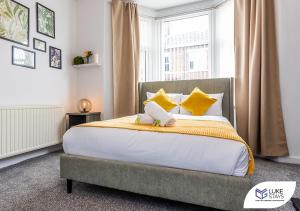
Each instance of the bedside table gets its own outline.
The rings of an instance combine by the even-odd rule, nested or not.
[[[101,112],[91,112],[89,113],[68,113],[66,114],[67,120],[67,129],[71,128],[73,126],[85,123],[96,121],[101,121]]]

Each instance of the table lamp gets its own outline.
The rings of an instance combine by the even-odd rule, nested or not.
[[[87,99],[81,99],[78,104],[78,108],[81,113],[86,113],[90,112],[92,108],[92,104],[91,101],[90,101]]]

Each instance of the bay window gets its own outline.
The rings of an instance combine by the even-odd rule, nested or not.
[[[233,3],[230,1],[219,7],[208,11],[175,16],[166,18],[158,18],[141,17],[140,25],[141,41],[140,81],[175,80],[205,79],[210,78],[234,76],[233,21]]]

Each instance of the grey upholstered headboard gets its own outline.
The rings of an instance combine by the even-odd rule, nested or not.
[[[139,83],[139,108],[140,112],[144,112],[144,107],[143,103],[146,99],[146,92],[157,92],[160,88],[164,88],[167,93],[178,93],[189,94],[196,87],[198,87],[205,92],[209,94],[220,93],[224,93],[223,102],[222,108],[223,114],[226,118],[228,118],[232,125],[234,122],[233,99],[233,78],[221,78],[217,79],[213,79],[193,80],[169,81],[147,82]]]

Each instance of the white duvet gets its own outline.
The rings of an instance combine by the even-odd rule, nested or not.
[[[78,155],[111,160],[115,160],[139,163],[177,168],[236,176],[243,176],[247,173],[248,165],[248,154],[246,146],[239,142],[217,138],[202,136],[189,135],[169,133],[163,133],[110,128],[77,127],[73,127],[66,132],[63,138],[63,147],[66,154]],[[226,118],[218,116],[204,116],[198,117],[186,115],[173,115],[178,119],[190,119],[228,121]]]

